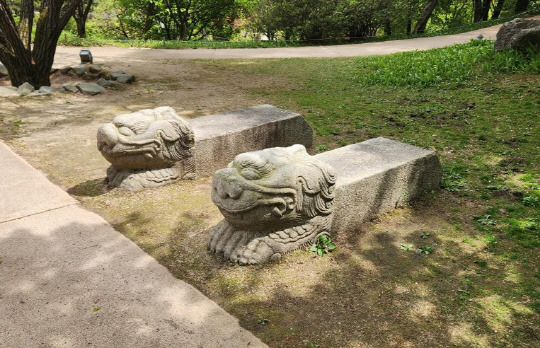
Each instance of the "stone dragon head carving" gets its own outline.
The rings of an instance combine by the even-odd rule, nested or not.
[[[110,185],[134,189],[152,186],[157,186],[177,179],[194,171],[191,161],[192,154],[191,149],[194,144],[194,134],[189,124],[177,115],[171,107],[160,107],[160,108],[144,110],[130,114],[119,115],[110,123],[102,125],[97,131],[97,148],[112,165],[107,172]]]
[[[259,264],[278,258],[286,253],[311,243],[321,234],[328,233],[331,221],[336,178],[333,168],[307,154],[305,147],[300,144],[285,148],[274,148],[240,154],[226,168],[216,172],[213,179],[212,199],[223,215],[225,219],[212,229],[208,247],[211,251],[223,254],[225,258],[244,264]]]

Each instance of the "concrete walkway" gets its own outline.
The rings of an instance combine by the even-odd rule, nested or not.
[[[459,43],[465,43],[481,34],[487,39],[494,40],[501,25],[494,26],[460,34],[442,36],[357,44],[275,48],[219,49],[152,49],[109,47],[90,47],[97,63],[104,63],[112,60],[133,61],[144,61],[149,62],[162,59],[234,59],[281,58],[325,58],[382,55],[407,51],[424,50],[444,47]],[[81,47],[74,47],[58,46],[55,61],[56,66],[76,64],[80,63],[78,55]]]
[[[115,230],[99,216],[84,209],[65,192],[48,181],[43,174],[33,168],[6,145],[0,141],[0,257],[0,347],[240,347],[267,347],[261,341],[239,326],[238,321],[190,285],[173,277],[167,270],[132,242]]]

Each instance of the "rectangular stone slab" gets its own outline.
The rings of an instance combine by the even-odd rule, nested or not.
[[[216,170],[226,167],[238,154],[273,147],[284,147],[296,144],[302,144],[308,148],[312,146],[313,132],[310,126],[300,114],[278,108],[271,105],[260,105],[254,107],[188,120],[195,134],[195,144],[193,150],[197,176],[212,175]]]
[[[334,202],[334,220],[332,228],[332,233],[351,232],[360,227],[362,223],[378,215],[389,211],[417,197],[424,192],[439,188],[442,170],[435,152],[380,137],[360,143],[316,155],[315,157],[331,165],[337,171],[336,196]]]

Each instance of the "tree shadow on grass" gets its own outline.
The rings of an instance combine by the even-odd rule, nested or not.
[[[67,189],[68,193],[74,196],[83,197],[95,197],[100,196],[107,193],[111,190],[106,179],[101,178],[99,179],[94,179],[83,182],[76,185]]]
[[[251,331],[272,347],[308,347],[310,343],[325,347],[386,347],[511,346],[518,343],[525,347],[533,347],[540,333],[534,323],[538,318],[530,304],[521,302],[514,297],[513,286],[503,280],[507,270],[480,247],[472,249],[466,244],[450,239],[445,229],[450,225],[444,220],[453,207],[446,205],[444,193],[416,203],[410,208],[393,212],[378,221],[366,223],[365,227],[353,233],[337,236],[338,251],[326,257],[307,260],[306,251],[291,254],[281,262],[243,272],[251,285],[242,288],[243,296],[235,298],[229,282],[223,282],[219,293],[232,296],[218,299],[219,303],[232,313],[239,317],[243,326]],[[303,287],[293,284],[308,282],[313,273],[321,273],[317,281]],[[275,272],[275,284],[265,284],[267,272]],[[526,273],[523,269],[516,269],[519,276],[524,277]],[[286,277],[290,271],[298,278],[291,280]],[[430,245],[432,253],[419,252]],[[261,296],[257,292],[265,288],[271,289]],[[479,261],[488,257],[487,266]],[[249,296],[251,286],[255,295]]]

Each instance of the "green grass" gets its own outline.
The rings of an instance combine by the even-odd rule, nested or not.
[[[128,47],[163,49],[185,49],[210,48],[214,49],[227,48],[257,48],[286,47],[307,45],[298,42],[288,41],[206,41],[208,40],[194,41],[162,40],[128,40],[97,38],[90,37],[82,39],[70,32],[65,31],[61,36],[58,42],[59,45],[74,46],[105,46]]]
[[[420,52],[407,52],[361,60],[359,80],[366,85],[406,86],[428,86],[439,83],[461,83],[467,80],[484,77],[503,72],[524,72],[534,74],[540,73],[540,56],[532,50],[527,54],[512,50],[507,50],[493,54],[493,41],[482,41],[476,40],[466,44],[455,45],[440,49],[436,49]]]
[[[540,311],[540,258],[538,252],[540,245],[540,89],[539,54],[526,55],[514,52],[493,52],[493,42],[477,42],[436,50],[377,57],[341,59],[299,59],[254,61],[250,64],[215,62],[220,68],[245,73],[262,80],[276,76],[288,78],[291,87],[282,89],[256,88],[251,91],[278,106],[303,113],[316,132],[315,153],[381,136],[390,138],[437,151],[445,172],[442,184],[443,191],[425,203],[428,207],[441,205],[439,223],[453,226],[454,233],[448,230],[441,234],[446,241],[438,241],[433,254],[426,258],[433,276],[433,290],[438,294],[437,305],[440,311],[458,315],[471,328],[458,335],[464,339],[463,346],[485,345],[486,336],[497,342],[494,346],[515,346],[532,347],[537,340]],[[421,241],[406,241],[401,246],[423,245]],[[505,276],[501,276],[502,267],[510,267]],[[462,286],[452,284],[458,280],[464,282]],[[415,275],[402,275],[420,281]],[[450,293],[443,283],[454,289]]]
[[[540,181],[540,75],[528,69],[537,56],[512,58],[508,65],[497,66],[498,57],[507,57],[505,52],[484,56],[491,43],[457,45],[447,55],[437,51],[410,53],[423,67],[455,63],[454,57],[483,56],[470,65],[483,67],[478,74],[459,77],[461,69],[433,83],[417,83],[405,74],[406,84],[383,82],[388,74],[378,74],[383,80],[363,80],[360,76],[377,73],[376,61],[386,66],[404,65],[404,54],[377,58],[246,60],[184,60],[170,64],[198,72],[192,77],[174,73],[166,79],[180,94],[188,86],[204,85],[205,103],[234,99],[241,108],[256,102],[268,103],[303,114],[315,131],[313,154],[382,136],[436,151],[444,169],[442,189],[413,204],[365,223],[360,230],[331,236],[338,248],[322,258],[302,249],[263,267],[235,267],[206,252],[207,230],[222,218],[209,198],[210,179],[204,178],[131,193],[105,189],[102,182],[84,179],[89,168],[99,171],[101,167],[92,167],[91,155],[59,156],[48,136],[38,136],[40,143],[25,150],[29,157],[41,148],[49,175],[62,183],[88,207],[100,213],[179,278],[191,283],[240,320],[240,324],[272,347],[307,347],[312,343],[324,347],[451,347],[536,347],[540,333],[540,268],[539,239],[540,211],[538,204]],[[33,122],[46,122],[42,114],[55,109],[45,105]],[[227,90],[232,80],[244,89]],[[117,98],[123,98],[138,86],[134,85]],[[24,122],[12,132],[29,129]],[[66,151],[66,145],[58,142],[56,150]],[[187,108],[194,108],[203,102],[195,101]],[[151,103],[165,102],[161,95]],[[109,108],[120,101],[111,98]]]

